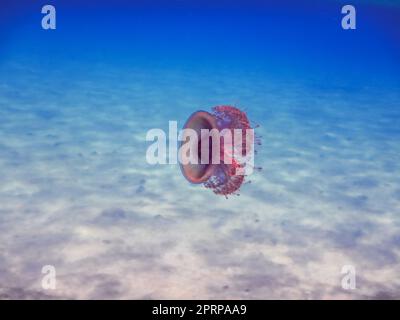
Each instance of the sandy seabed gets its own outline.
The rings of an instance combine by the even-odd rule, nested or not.
[[[400,298],[400,89],[330,86],[313,83],[287,83],[255,73],[230,74],[188,70],[148,69],[120,69],[99,65],[84,71],[68,68],[47,74],[39,66],[11,63],[0,66],[0,298],[145,299],[255,299]],[[153,166],[146,164],[145,153],[149,144],[145,140],[147,129],[158,128],[168,129],[168,120],[177,120],[181,125],[192,112],[222,104],[232,104],[244,109],[260,127],[256,132],[263,136],[263,143],[255,163],[264,169],[250,177],[251,183],[243,186],[240,196],[224,199],[199,186],[187,184],[176,165]],[[52,265],[57,269],[57,290],[44,290],[41,285],[43,265]],[[343,265],[356,266],[356,290],[344,290],[341,286]]]

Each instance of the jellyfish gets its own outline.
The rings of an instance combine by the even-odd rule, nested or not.
[[[197,152],[194,161],[180,165],[183,176],[191,183],[196,184],[202,184],[207,188],[212,190],[215,194],[227,197],[232,194],[239,195],[239,190],[248,175],[249,169],[258,171],[262,168],[254,166],[254,154],[256,154],[255,146],[261,144],[261,137],[254,134],[254,128],[259,126],[252,127],[246,113],[233,106],[222,105],[211,108],[211,112],[203,111],[198,111],[192,114],[186,122],[183,128],[191,130],[197,134],[198,139],[196,148]],[[189,142],[186,140],[182,140],[181,145]],[[182,153],[183,148],[179,148],[179,152]]]

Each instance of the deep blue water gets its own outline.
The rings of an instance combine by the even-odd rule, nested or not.
[[[334,1],[283,1],[118,1],[111,3],[107,1],[98,1],[82,5],[77,1],[54,1],[57,11],[57,31],[45,31],[40,28],[42,1],[29,1],[23,6],[15,1],[3,4],[1,28],[2,40],[1,63],[19,56],[44,65],[75,63],[89,67],[99,62],[114,66],[162,66],[178,68],[203,68],[215,70],[238,69],[250,72],[255,71],[284,79],[347,83],[354,86],[366,84],[399,84],[399,72],[400,40],[399,21],[400,8],[396,5],[380,5],[376,2],[356,1],[357,17],[357,31],[344,31],[341,27],[341,7],[346,2]]]

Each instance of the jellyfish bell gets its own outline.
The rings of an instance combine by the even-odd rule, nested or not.
[[[196,134],[198,138],[197,155],[193,155],[197,157],[196,161],[192,161],[188,163],[182,163],[180,160],[180,167],[183,175],[190,183],[198,184],[206,182],[211,176],[213,172],[215,166],[212,162],[206,163],[202,163],[201,158],[201,147],[203,144],[201,138],[202,137],[201,130],[208,129],[208,130],[217,129],[216,120],[213,115],[208,112],[204,111],[197,111],[191,115],[184,125],[183,130],[188,129],[192,129]],[[188,143],[188,139],[183,140],[179,149],[179,157],[181,160],[185,151],[182,147],[185,143]]]
[[[242,111],[235,107],[229,106],[217,106],[213,108],[211,113],[204,111],[198,111],[192,114],[186,122],[183,128],[193,133],[197,140],[193,142],[189,138],[182,139],[181,145],[178,151],[181,160],[187,151],[185,145],[191,143],[194,148],[195,152],[190,152],[190,157],[191,161],[187,162],[180,161],[180,165],[183,176],[190,182],[195,184],[199,184],[203,183],[206,188],[212,189],[215,194],[223,195],[238,194],[238,191],[245,179],[245,169],[248,164],[250,158],[254,162],[254,144],[261,144],[259,137],[255,137],[246,114]]]

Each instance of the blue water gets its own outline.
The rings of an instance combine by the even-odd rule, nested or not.
[[[41,1],[1,2],[0,18],[0,298],[136,298],[254,298],[258,299],[399,298],[400,294],[400,54],[400,6],[394,1],[353,1],[357,11],[357,30],[341,29],[341,6],[348,3],[337,1],[122,1],[99,1],[90,5],[65,0],[51,2],[57,9],[57,30],[41,29]],[[146,163],[146,132],[152,128],[168,129],[168,121],[176,120],[181,126],[193,111],[229,103],[245,110],[251,120],[260,125],[256,132],[264,138],[255,163],[264,169],[250,177],[251,183],[243,186],[240,197],[222,198],[199,186],[191,185],[182,177],[178,165],[152,166]],[[58,273],[56,290],[43,289],[41,268],[45,265],[53,265]],[[357,289],[345,290],[341,285],[343,265],[352,265],[356,268]]]

